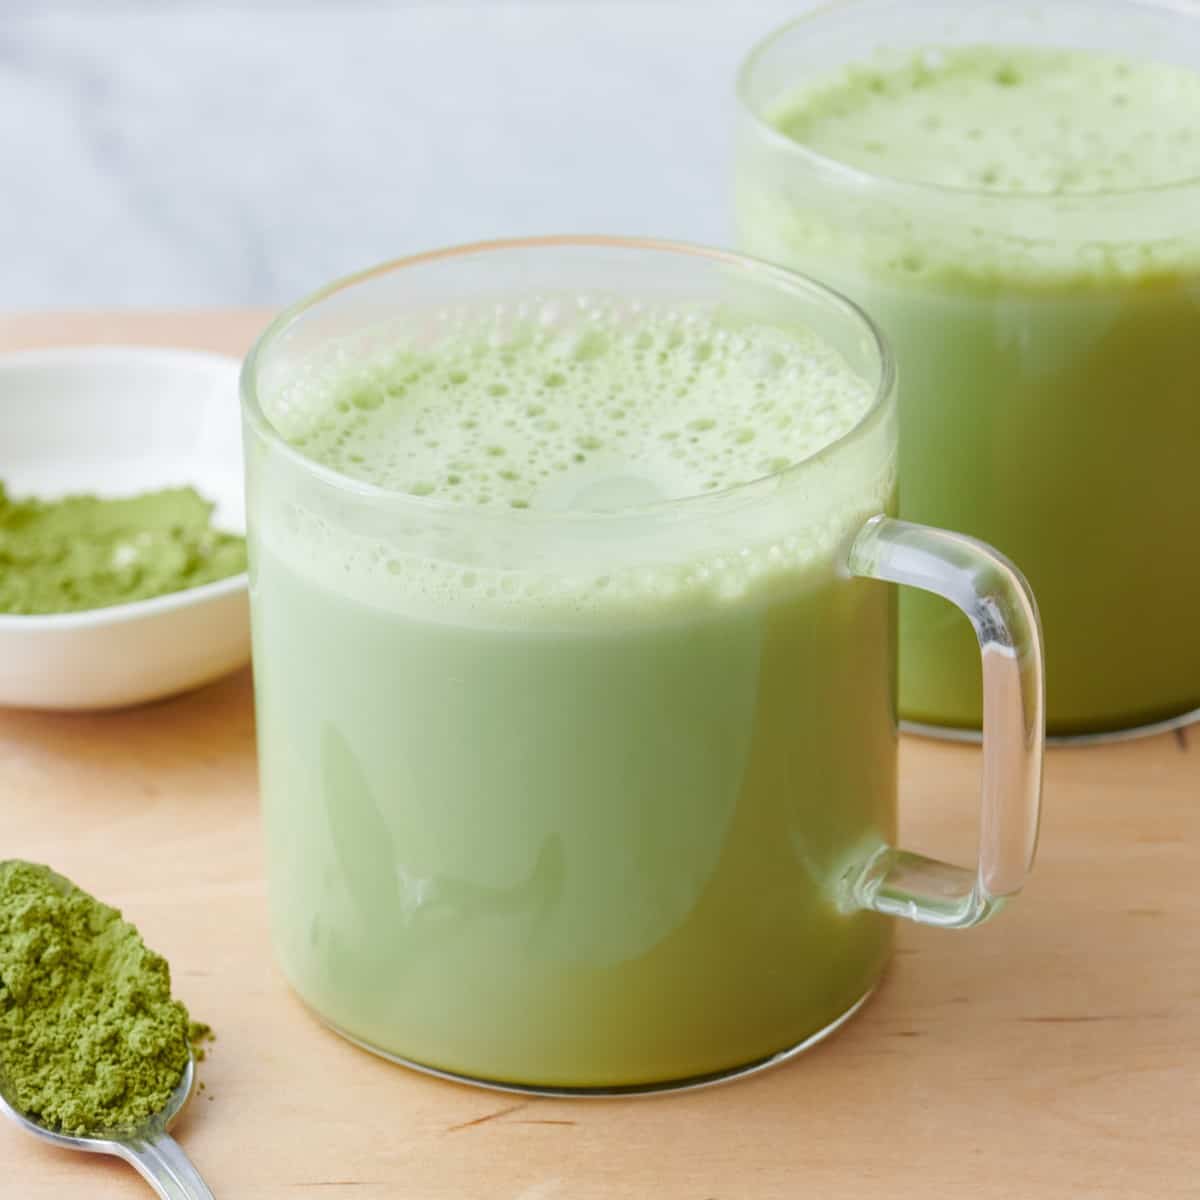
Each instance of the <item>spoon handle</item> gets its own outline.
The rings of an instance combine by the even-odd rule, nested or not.
[[[154,1189],[162,1200],[214,1200],[212,1193],[177,1142],[168,1133],[162,1132],[147,1140],[121,1145],[122,1154]]]

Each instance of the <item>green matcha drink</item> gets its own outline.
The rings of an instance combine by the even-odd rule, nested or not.
[[[1018,561],[1034,586],[1046,631],[1048,729],[1061,735],[1129,728],[1183,713],[1200,704],[1200,557],[1194,551],[1200,520],[1200,72],[1200,21],[1150,7],[1106,3],[1090,32],[1071,28],[1069,6],[1050,4],[1037,20],[991,3],[905,5],[903,32],[884,3],[853,0],[783,31],[756,51],[742,77],[744,117],[737,185],[741,243],[754,254],[814,273],[857,300],[883,327],[896,349],[901,379],[901,514],[984,538]],[[980,659],[968,628],[944,601],[910,592],[901,601],[900,709],[910,719],[947,726],[978,727]],[[894,48],[873,55],[865,28]],[[994,30],[995,44],[970,43],[976,30]],[[1074,39],[1096,50],[1039,44]],[[1100,49],[1106,38],[1127,49],[1124,55]]]
[[[789,272],[712,250],[613,239],[548,238],[465,247],[397,262],[335,285],[285,314],[260,338],[243,371],[250,570],[260,762],[274,938],[286,976],[320,1018],[373,1050],[465,1078],[547,1091],[660,1087],[748,1070],[810,1044],[854,1011],[884,970],[892,916],[958,929],[984,921],[1021,888],[1036,846],[1043,720],[1040,637],[1031,594],[1014,566],[970,538],[895,520],[896,380],[887,349],[865,317],[834,293]],[[894,594],[881,580],[951,595],[977,625],[989,699],[978,863],[965,868],[897,848]]]
[[[736,321],[657,297],[626,299],[575,294],[423,312],[355,337],[328,340],[286,365],[258,364],[258,402],[286,446],[272,445],[250,424],[249,491],[258,727],[275,941],[288,979],[321,1018],[376,1050],[468,1077],[567,1089],[634,1086],[730,1071],[799,1044],[846,1015],[877,981],[890,948],[888,920],[848,903],[843,878],[895,833],[895,753],[891,591],[841,567],[848,538],[892,501],[894,430],[869,381],[817,332]],[[729,487],[760,478],[775,515],[753,500],[731,501]],[[804,483],[789,495],[787,467],[807,459]],[[696,518],[658,504],[687,497]]]

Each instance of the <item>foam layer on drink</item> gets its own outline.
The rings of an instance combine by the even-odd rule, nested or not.
[[[855,65],[788,98],[774,117],[780,130],[821,154],[883,176],[939,186],[1014,193],[1077,194],[1156,187],[1200,176],[1200,74],[1182,67],[1093,52],[1003,47],[930,48],[907,59]]]
[[[610,512],[715,491],[783,470],[815,453],[851,429],[871,405],[872,389],[829,344],[808,330],[784,331],[764,326],[724,328],[707,315],[652,310],[632,324],[598,305],[569,331],[526,319],[497,337],[498,319],[451,331],[431,347],[401,347],[359,369],[331,370],[292,395],[281,425],[289,441],[311,458],[348,476],[392,490],[473,507]]]
[[[772,501],[698,513],[690,520],[652,509],[660,501],[703,498],[755,480],[766,490],[786,487],[786,471],[840,439],[862,421],[874,403],[874,389],[827,341],[808,329],[727,323],[706,312],[574,298],[565,309],[559,301],[493,309],[486,317],[447,311],[416,334],[404,325],[328,347],[262,397],[266,416],[293,448],[342,476],[387,490],[372,514],[382,533],[366,535],[359,520],[339,524],[313,504],[281,505],[286,521],[271,521],[268,504],[259,503],[264,536],[304,569],[361,591],[370,602],[394,604],[402,594],[452,606],[517,607],[532,602],[577,608],[673,607],[693,595],[725,601],[819,561],[833,571],[832,555],[862,519],[889,504],[893,485],[890,439],[880,431],[846,463],[822,461],[801,471],[791,507]],[[547,530],[526,523],[546,514],[609,516],[613,521]],[[391,497],[399,500],[408,535],[388,537],[382,513]]]
[[[792,153],[786,143],[750,128],[742,140],[737,184],[740,242],[753,254],[814,272],[854,294],[851,275],[894,278],[901,288],[926,281],[978,290],[1000,286],[1042,291],[1130,282],[1138,287],[1175,284],[1200,269],[1200,73],[1182,66],[1090,51],[1011,46],[930,47],[917,53],[888,51],[785,88],[759,114],[777,131],[820,157],[816,161]],[[873,185],[850,187],[819,165],[823,159],[870,174]]]

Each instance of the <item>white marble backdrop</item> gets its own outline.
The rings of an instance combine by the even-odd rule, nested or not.
[[[268,0],[235,4],[201,0],[0,0],[0,308],[280,304],[340,274],[407,252],[479,238],[541,232],[588,231],[660,235],[714,243],[731,241],[728,170],[735,66],[756,38],[808,5],[809,0],[606,0],[449,0],[439,3],[332,0]]]

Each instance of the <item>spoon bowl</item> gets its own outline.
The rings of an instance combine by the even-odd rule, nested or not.
[[[59,1148],[113,1156],[123,1159],[135,1168],[163,1200],[214,1200],[212,1194],[180,1146],[167,1131],[186,1105],[193,1092],[195,1077],[194,1057],[190,1055],[182,1076],[161,1112],[134,1130],[80,1136],[63,1134],[37,1123],[13,1107],[6,1094],[5,1080],[0,1073],[0,1111],[26,1132]]]

